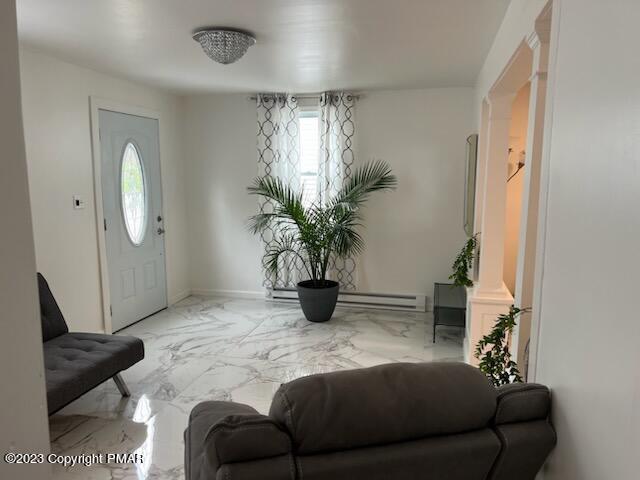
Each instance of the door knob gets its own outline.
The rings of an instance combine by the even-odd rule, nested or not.
[[[163,228],[159,227],[157,230],[158,235],[161,235],[165,233],[165,230]]]

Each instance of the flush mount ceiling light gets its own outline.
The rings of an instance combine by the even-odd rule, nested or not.
[[[213,60],[222,64],[228,64],[233,63],[238,60],[245,54],[249,47],[256,43],[255,38],[247,32],[239,30],[224,28],[209,28],[200,30],[193,34],[193,39],[199,43],[206,54]]]

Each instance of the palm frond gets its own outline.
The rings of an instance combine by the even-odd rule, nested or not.
[[[342,257],[359,254],[364,249],[364,240],[357,230],[362,226],[362,218],[360,214],[357,210],[335,208],[337,209],[332,212],[331,223],[330,221],[331,228],[329,233],[331,246],[337,255]]]
[[[270,200],[275,204],[275,208],[274,212],[280,220],[293,222],[299,225],[303,225],[307,222],[306,213],[302,201],[302,193],[294,191],[291,187],[287,185],[279,178],[267,176],[255,179],[252,185],[247,188],[249,194],[262,196]]]
[[[298,238],[293,234],[284,234],[274,239],[273,243],[268,247],[263,260],[265,269],[270,273],[277,276],[279,264],[282,256],[288,253],[292,254],[293,257],[300,259],[307,270],[307,272],[311,277],[311,273],[307,268],[305,260],[301,253],[301,246]]]
[[[338,256],[345,257],[358,254],[362,252],[364,248],[364,240],[354,227],[356,226],[349,225],[337,224],[335,230],[334,242],[335,251]]]
[[[368,199],[369,195],[375,191],[396,189],[397,183],[397,178],[392,173],[390,166],[382,160],[378,160],[358,167],[348,181],[329,204],[330,207],[355,209]]]

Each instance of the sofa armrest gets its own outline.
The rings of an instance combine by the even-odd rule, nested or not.
[[[210,478],[216,478],[216,473],[222,465],[238,462],[245,462],[289,454],[291,450],[291,441],[288,434],[271,418],[260,414],[250,406],[231,402],[210,401],[201,403],[192,410],[188,427],[185,432],[185,472],[187,480]]]
[[[515,383],[497,388],[497,407],[494,422],[494,431],[500,440],[502,448],[489,476],[489,480],[533,480],[543,465],[548,455],[556,444],[556,434],[549,420],[551,404],[550,392],[548,388],[542,385],[530,383]]]
[[[503,386],[497,388],[497,407],[494,421],[496,425],[521,422],[525,422],[546,419],[550,415],[551,399],[549,389],[545,386],[533,383],[516,383]]]
[[[502,447],[489,475],[488,480],[534,480],[556,443],[557,438],[554,429],[547,419],[541,420],[495,425],[494,430],[500,440]]]

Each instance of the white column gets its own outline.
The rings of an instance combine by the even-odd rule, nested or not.
[[[527,41],[533,53],[533,57],[528,118],[528,126],[524,175],[521,222],[516,277],[516,286],[515,305],[521,307],[532,307],[538,218],[541,162],[544,123],[547,77],[548,54],[549,50],[548,35],[541,35],[535,32],[528,37]],[[526,360],[525,355],[525,347],[530,336],[531,326],[531,313],[520,316],[518,327],[515,329],[511,349],[513,355],[522,369]]]
[[[482,217],[478,227],[480,251],[478,281],[474,288],[468,290],[467,321],[464,349],[465,361],[474,364],[478,363],[473,356],[473,351],[480,338],[491,330],[498,315],[507,312],[513,300],[503,281],[505,220],[509,135],[512,105],[515,94],[491,94],[488,100],[489,106],[486,150],[485,157],[481,161],[484,165],[484,181],[481,187],[482,205]]]
[[[503,279],[506,196],[506,188],[510,126],[512,105],[515,94],[493,95],[489,98],[490,107],[486,166],[484,178],[482,219],[480,231],[480,251],[478,283],[475,294],[485,295],[502,295],[505,289]]]
[[[489,126],[489,115],[490,107],[487,99],[483,99],[481,107],[481,114],[477,153],[476,172],[476,181],[474,205],[474,225],[473,229],[474,233],[480,232],[482,224],[483,204],[484,199],[482,194],[477,193],[483,188],[485,180],[485,176],[487,149]],[[477,283],[478,270],[474,267],[474,276],[473,281]]]

